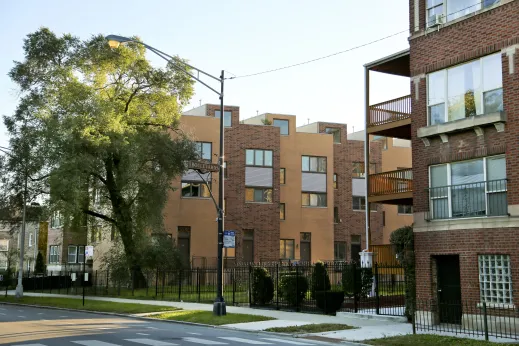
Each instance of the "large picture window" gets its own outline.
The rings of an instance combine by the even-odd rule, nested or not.
[[[443,18],[442,22],[447,22],[452,21],[488,7],[500,1],[498,0],[427,0],[426,5],[426,11],[427,19],[426,27],[432,26],[435,22],[435,18],[439,16]]]
[[[326,173],[327,171],[327,158],[325,157],[306,156],[302,156],[302,171],[305,172],[322,173]]]
[[[246,166],[273,167],[273,152],[270,150],[246,149]]]
[[[477,115],[493,113],[503,111],[503,99],[501,59],[501,52],[454,67],[432,73],[427,76],[428,105],[429,125],[434,125],[457,120]]]
[[[431,212],[429,216],[433,219],[460,218],[506,215],[508,210],[507,199],[506,164],[504,156],[494,156],[480,159],[430,166],[430,184],[429,195]]]
[[[325,193],[320,193],[302,192],[302,206],[311,207],[326,207],[327,205],[327,194]]]

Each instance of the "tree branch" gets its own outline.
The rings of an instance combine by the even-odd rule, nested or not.
[[[88,209],[82,209],[83,213],[87,214],[88,215],[96,217],[108,222],[115,224],[117,224],[116,220],[113,219],[107,216],[96,212]]]
[[[126,113],[128,111],[129,107],[130,104],[132,100],[140,90],[142,90],[148,87],[150,87],[150,85],[144,85],[136,88],[132,93],[126,103],[124,112]]]

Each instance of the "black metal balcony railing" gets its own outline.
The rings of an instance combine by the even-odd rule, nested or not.
[[[401,120],[408,119],[411,117],[411,95],[406,96],[373,105],[369,107],[369,118],[368,127],[376,126],[390,123]]]
[[[486,181],[474,183],[428,188],[429,196],[430,211],[426,215],[426,220],[432,220],[456,218],[467,218],[493,216],[503,216],[508,214],[507,191],[507,179]]]
[[[369,187],[369,196],[377,196],[412,192],[413,190],[412,169],[405,169],[379,173],[369,175],[370,182]]]

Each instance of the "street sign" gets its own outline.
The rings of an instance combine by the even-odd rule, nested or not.
[[[224,231],[223,242],[223,247],[226,248],[235,248],[235,231]]]
[[[93,257],[93,253],[94,251],[93,246],[85,246],[85,256],[88,257]]]
[[[200,161],[189,161],[185,162],[187,168],[189,169],[198,170],[202,172],[218,172],[220,168],[219,164],[214,164],[206,162]]]

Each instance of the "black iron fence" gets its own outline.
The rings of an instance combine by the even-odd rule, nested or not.
[[[486,341],[491,337],[500,338],[519,339],[519,313],[514,307],[501,304],[493,304],[477,302],[439,302],[436,300],[418,300],[416,306],[416,310],[414,318],[414,325],[416,330],[427,332],[434,332],[458,334],[463,334],[473,336],[484,337]]]
[[[428,188],[430,205],[430,210],[426,215],[426,220],[475,217],[496,216],[502,216],[507,215],[508,211],[507,194],[507,179],[501,179],[474,183]]]
[[[403,316],[405,303],[405,281],[403,268],[397,264],[374,264],[372,268],[362,268],[355,263],[333,262],[318,266],[311,264],[267,263],[233,267],[224,269],[223,280],[225,301],[230,305],[244,305],[253,307],[319,313],[335,313],[336,311]],[[24,279],[24,290],[46,293],[81,295],[85,291],[86,296],[113,296],[140,299],[152,299],[191,302],[211,303],[215,300],[217,289],[217,270],[213,268],[192,268],[173,271],[150,270],[127,272],[100,271],[80,272],[49,272],[42,275],[32,275]]]

